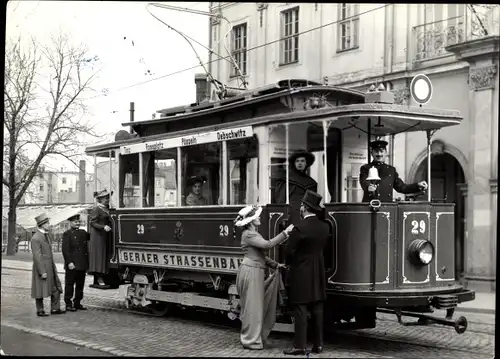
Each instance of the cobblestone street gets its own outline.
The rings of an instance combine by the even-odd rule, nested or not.
[[[23,330],[27,328],[40,334],[117,355],[168,356],[283,356],[282,350],[290,345],[293,336],[287,333],[273,333],[271,337],[271,347],[262,351],[249,351],[242,349],[239,342],[238,329],[200,321],[200,315],[195,316],[198,320],[190,319],[190,315],[161,318],[157,318],[141,313],[137,314],[125,309],[117,290],[100,291],[88,287],[92,278],[87,276],[84,303],[90,307],[87,312],[78,312],[38,319],[35,314],[34,302],[30,297],[31,272],[27,271],[2,268],[1,295],[1,317],[3,325]],[[325,352],[314,357],[421,357],[426,356],[450,358],[466,358],[472,355],[476,358],[493,358],[494,346],[494,315],[468,313],[469,328],[464,334],[458,335],[452,328],[434,325],[425,327],[408,327],[399,325],[393,316],[378,313],[377,328],[344,333],[340,331],[335,338],[329,338],[325,344]],[[65,277],[60,275],[61,281]]]

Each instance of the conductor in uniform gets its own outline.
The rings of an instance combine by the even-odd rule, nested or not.
[[[318,193],[307,190],[302,200],[300,208],[300,215],[302,219],[294,228],[290,234],[286,252],[286,264],[290,266],[290,278],[289,301],[293,306],[295,333],[294,344],[293,348],[284,350],[283,353],[289,355],[305,355],[307,342],[307,309],[310,309],[312,317],[313,346],[312,351],[317,354],[323,352],[323,303],[326,298],[326,279],[323,252],[329,236],[329,226],[318,218],[316,213],[323,211],[320,205],[322,198]]]
[[[71,228],[63,233],[62,248],[62,252],[65,264],[65,284],[64,299],[67,311],[85,310],[88,309],[81,304],[86,274],[89,266],[88,245],[90,238],[89,233],[79,228],[80,224],[80,215],[78,214],[68,218]]]
[[[402,194],[410,194],[420,192],[427,189],[427,183],[424,181],[412,184],[405,184],[400,178],[396,170],[396,168],[385,163],[387,155],[387,142],[382,140],[378,140],[370,143],[372,159],[374,160],[368,164],[363,165],[360,169],[360,183],[364,193],[362,202],[369,202],[374,199],[378,199],[382,202],[393,202],[393,189]],[[380,179],[379,184],[374,183],[368,178],[369,170],[373,167],[377,169]]]

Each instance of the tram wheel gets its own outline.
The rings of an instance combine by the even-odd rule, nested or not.
[[[171,308],[170,304],[165,302],[153,302],[150,306],[150,308],[152,312],[155,317],[162,317],[167,315]]]

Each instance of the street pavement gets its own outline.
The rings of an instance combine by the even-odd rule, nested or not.
[[[51,339],[38,335],[29,333],[16,329],[1,325],[0,346],[5,355],[20,356],[105,356],[110,355],[101,351],[89,349],[81,346],[69,344]]]
[[[248,351],[243,349],[239,342],[238,329],[202,321],[201,314],[173,316],[165,318],[156,318],[146,314],[139,314],[123,309],[123,303],[116,290],[99,290],[87,287],[92,283],[92,277],[87,276],[84,302],[90,310],[43,318],[36,317],[34,302],[30,297],[31,274],[29,270],[9,269],[5,267],[12,262],[3,259],[1,282],[1,315],[2,325],[88,348],[98,349],[115,355],[158,356],[274,356],[283,357],[282,350],[291,344],[292,338],[291,334],[271,334],[271,347],[261,351]],[[469,328],[464,334],[458,335],[453,328],[434,325],[430,326],[402,326],[390,315],[378,314],[377,328],[360,330],[347,333],[341,332],[326,341],[324,353],[314,357],[398,357],[411,358],[422,357],[467,358],[472,356],[476,359],[494,357],[494,316],[490,314],[467,313]],[[24,262],[25,267],[31,268],[30,262]],[[59,275],[63,283],[65,276]],[[45,305],[50,305],[47,298]]]

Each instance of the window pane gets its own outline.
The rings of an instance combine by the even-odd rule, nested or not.
[[[174,148],[155,152],[154,165],[154,176],[155,180],[154,197],[154,207],[176,206],[177,182],[177,166],[176,162],[177,156],[177,149]]]
[[[215,205],[222,203],[221,184],[221,174],[222,166],[221,155],[222,143],[210,143],[205,144],[183,147],[182,150],[183,196],[182,201],[183,205],[199,206],[204,205]],[[202,179],[203,183],[193,181],[194,177],[198,177]]]
[[[229,197],[229,204],[234,205],[241,204],[241,205],[258,203],[258,142],[256,136],[248,139],[242,139],[227,141],[227,149],[229,169],[228,171]]]

